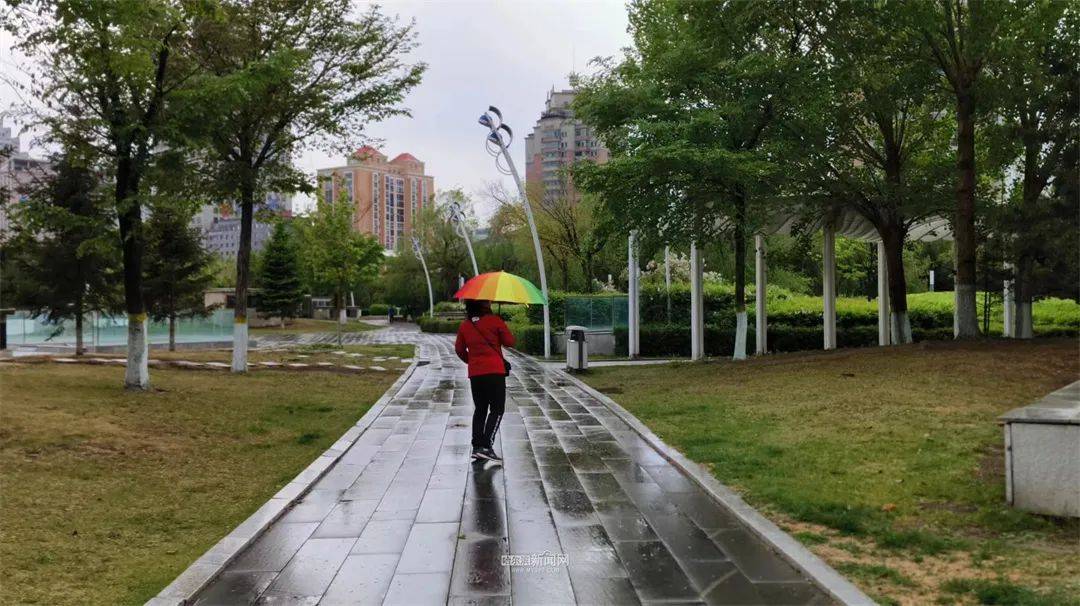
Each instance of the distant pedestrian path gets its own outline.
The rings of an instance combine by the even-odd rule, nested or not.
[[[451,339],[396,326],[383,330],[347,335],[347,343],[412,343],[429,363],[417,367],[375,414],[375,419],[318,481],[198,595],[195,604],[571,604],[698,603],[721,604],[823,604],[835,601],[764,543],[733,510],[719,502],[661,454],[611,408],[564,375],[523,356],[513,355],[507,407],[495,447],[505,458],[504,466],[470,462],[470,422],[472,408],[465,368],[453,354]],[[260,338],[260,345],[321,342],[326,335],[285,335]]]

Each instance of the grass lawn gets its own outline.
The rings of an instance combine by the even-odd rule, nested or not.
[[[597,368],[584,377],[591,385],[610,395],[688,457],[706,465],[718,479],[731,486],[882,603],[1080,604],[1080,523],[1013,511],[1004,504],[1002,434],[995,418],[1013,407],[1028,404],[1080,376],[1075,339],[1026,342],[929,343],[904,347],[777,355],[745,362]]]
[[[183,370],[152,370],[153,392],[132,394],[121,389],[123,367],[16,363],[0,366],[0,475],[3,486],[0,515],[0,604],[140,604],[156,593],[324,451],[362,415],[396,378],[397,372],[369,372],[347,375],[324,372],[253,371],[244,376]]]
[[[297,318],[283,328],[279,326],[269,326],[249,329],[249,335],[254,336],[269,334],[290,334],[323,332],[336,333],[338,329],[338,322],[331,320],[320,320],[304,318]],[[383,327],[365,322],[351,319],[340,327],[342,332],[349,333],[364,332],[378,329]]]

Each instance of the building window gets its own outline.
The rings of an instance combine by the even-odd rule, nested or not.
[[[404,228],[405,202],[404,195],[404,178],[387,175],[384,182],[385,190],[385,230],[384,247],[392,250],[396,248]]]
[[[350,204],[355,201],[353,182],[353,176],[352,172],[347,172],[342,179],[342,188],[346,197]]]
[[[418,209],[419,189],[419,179],[413,177],[411,183],[411,212],[410,217],[415,218]]]
[[[381,181],[379,173],[373,172],[372,177],[372,226],[373,234],[379,239],[379,231],[380,223],[379,219],[380,186],[380,181]]]
[[[324,193],[323,191],[325,201],[333,201],[333,176],[331,175],[326,178],[324,184]]]

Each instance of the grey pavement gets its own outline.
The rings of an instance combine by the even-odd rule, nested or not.
[[[389,401],[378,418],[313,488],[234,561],[197,598],[195,604],[548,604],[826,604],[832,600],[773,551],[730,512],[660,454],[603,403],[530,358],[512,354],[513,373],[508,380],[507,408],[497,440],[505,465],[470,462],[471,401],[465,367],[453,355],[451,338],[395,328],[345,335],[348,343],[413,342],[430,364],[418,368]],[[314,342],[324,336],[288,336],[289,341]]]

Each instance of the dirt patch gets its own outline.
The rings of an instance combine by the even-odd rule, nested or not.
[[[804,541],[806,547],[835,568],[849,570],[846,576],[879,602],[890,600],[905,606],[919,606],[941,600],[943,595],[953,596],[944,592],[943,586],[950,581],[963,580],[1008,581],[1037,590],[1049,584],[1076,573],[1055,567],[1048,569],[1023,569],[1004,556],[957,550],[935,555],[922,555],[913,558],[907,551],[883,549],[870,538],[843,535],[825,526],[797,521],[771,511],[770,516],[786,531],[795,535],[808,535],[815,539]],[[1040,542],[1043,548],[1073,559],[1080,555],[1080,548]],[[860,574],[851,570],[877,569],[884,566],[897,574],[887,575]],[[961,596],[955,596],[956,603],[965,603]]]
[[[976,472],[976,476],[980,481],[989,482],[1003,482],[1005,475],[1005,463],[1004,446],[1001,444],[993,444],[986,447],[982,452]]]

